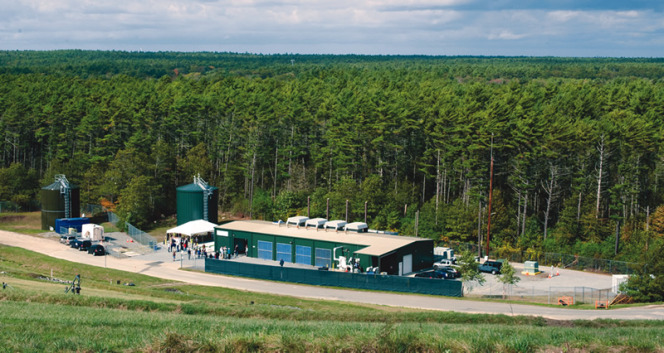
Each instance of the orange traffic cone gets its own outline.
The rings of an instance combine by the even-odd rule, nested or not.
[[[558,270],[556,270],[556,276],[559,276],[560,275]]]

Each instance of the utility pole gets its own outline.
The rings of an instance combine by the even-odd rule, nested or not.
[[[490,169],[490,186],[489,190],[488,209],[487,235],[486,244],[486,256],[488,257],[490,253],[489,250],[490,237],[491,227],[492,201],[492,195],[493,179],[494,169],[493,146],[493,134],[492,132],[491,143],[491,148],[490,152],[491,156]]]
[[[349,204],[349,200],[346,200],[346,210],[345,221],[348,222],[348,216]]]

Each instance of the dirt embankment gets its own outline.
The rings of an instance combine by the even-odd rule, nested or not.
[[[0,223],[6,223],[17,222],[22,220],[26,217],[23,215],[4,215],[0,216]]]

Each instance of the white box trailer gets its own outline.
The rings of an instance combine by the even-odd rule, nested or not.
[[[86,239],[93,241],[100,241],[104,240],[104,229],[102,226],[95,224],[89,223],[87,224],[83,224],[82,227],[81,236]]]
[[[434,247],[434,256],[440,257],[442,259],[449,260],[455,263],[457,259],[452,248],[444,247]]]

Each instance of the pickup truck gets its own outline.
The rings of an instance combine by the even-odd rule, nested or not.
[[[453,265],[453,261],[448,259],[443,259],[433,264],[433,268],[437,270],[437,269]]]

